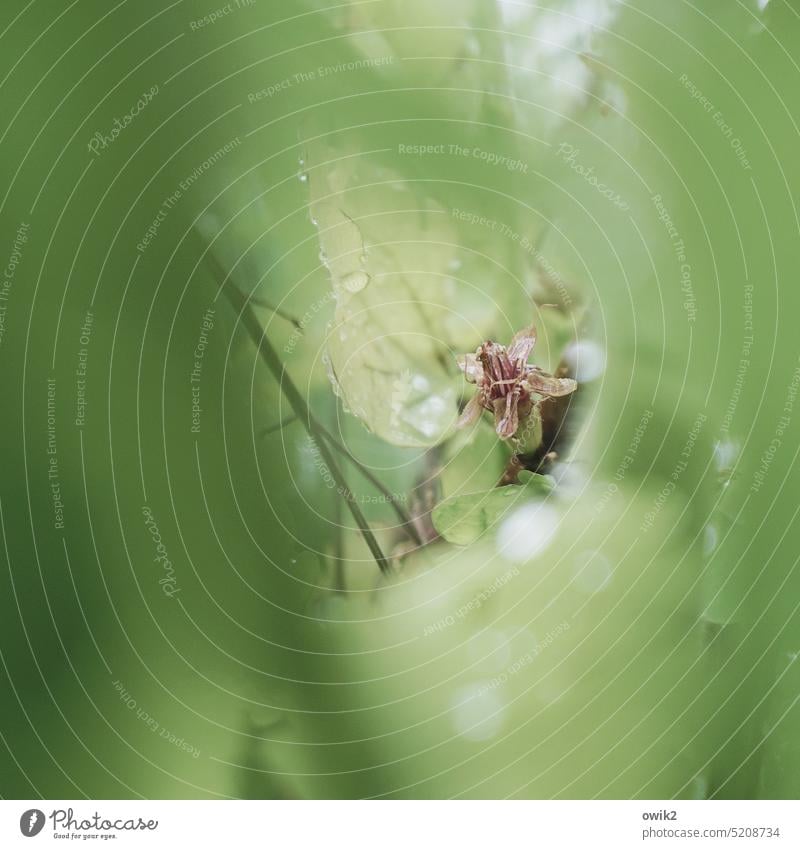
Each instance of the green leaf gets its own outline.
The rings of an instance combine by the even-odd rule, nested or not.
[[[450,437],[458,416],[457,401],[464,382],[456,366],[456,354],[474,350],[482,339],[510,336],[514,329],[507,318],[516,315],[523,326],[533,319],[533,306],[525,287],[512,282],[497,269],[516,269],[514,280],[520,280],[527,257],[510,238],[497,242],[491,227],[464,224],[455,208],[421,196],[415,183],[407,180],[390,157],[327,145],[319,141],[308,144],[306,184],[309,192],[311,218],[318,231],[320,258],[329,273],[335,302],[334,316],[327,335],[325,360],[334,390],[348,410],[383,440],[402,447],[430,447]],[[489,257],[499,253],[503,261],[498,264]]]
[[[487,530],[496,525],[507,511],[527,501],[547,495],[552,489],[552,483],[549,477],[536,474],[525,475],[522,485],[511,485],[449,498],[440,503],[432,512],[432,521],[439,534],[449,542],[461,545],[468,545],[479,539]]]

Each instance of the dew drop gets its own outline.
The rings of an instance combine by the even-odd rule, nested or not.
[[[578,463],[572,462],[570,463],[564,462],[554,464],[551,474],[555,481],[558,495],[567,499],[575,499],[581,495],[587,485],[587,477],[584,469],[582,469]]]
[[[304,171],[303,173],[302,171],[298,173],[298,178],[301,183],[306,183],[308,180],[308,176]]]
[[[465,40],[464,44],[467,54],[473,56],[479,56],[481,52],[481,44],[477,37],[473,35],[469,35]]]
[[[717,527],[713,524],[707,524],[704,531],[703,542],[703,554],[707,557],[713,553],[717,547],[718,543],[719,535]]]
[[[588,550],[577,555],[574,561],[573,570],[573,580],[576,587],[580,592],[589,595],[600,592],[605,589],[612,580],[613,568],[607,558],[598,551]]]
[[[345,275],[342,279],[342,284],[346,290],[352,293],[357,293],[363,290],[367,285],[370,279],[368,274],[363,271],[355,271]]]
[[[579,383],[593,381],[602,375],[605,370],[606,362],[605,352],[598,344],[592,341],[580,341],[570,345],[564,353],[564,360],[569,367],[572,374]]]
[[[723,439],[716,442],[714,449],[714,457],[717,470],[720,474],[727,473],[735,466],[739,455],[739,446],[737,442],[729,439]]]
[[[491,674],[502,671],[508,667],[512,660],[511,649],[511,638],[504,632],[495,628],[489,628],[484,632],[475,634],[467,643],[467,652],[470,662],[482,670],[484,674]]]
[[[693,799],[708,799],[708,778],[703,775],[696,775],[691,781],[688,787],[688,798]]]
[[[318,597],[311,602],[307,611],[307,615],[316,621],[319,627],[326,629],[346,620],[349,610],[347,602],[337,594],[328,593]]]
[[[452,720],[456,733],[468,740],[478,742],[489,740],[497,734],[504,722],[505,704],[499,693],[491,687],[491,681],[481,680],[460,689],[455,693],[451,703]]]
[[[536,556],[546,549],[552,541],[558,528],[559,518],[558,510],[547,504],[534,503],[521,506],[502,522],[497,535],[497,551],[504,557],[514,562],[522,563]]]

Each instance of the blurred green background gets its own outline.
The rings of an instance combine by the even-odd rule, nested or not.
[[[351,797],[796,797],[800,792],[798,455],[798,158],[800,7],[792,0],[751,0],[660,3],[368,0],[335,4],[257,0],[48,4],[35,0],[2,6],[0,379],[3,385],[0,793],[16,798]],[[471,434],[453,434],[463,386],[453,358],[535,322],[541,335],[534,360],[550,370],[565,362],[580,381],[548,497],[521,505],[468,547],[439,540],[413,552],[387,499],[342,455],[337,459],[392,568],[382,577],[313,443],[263,359],[223,284],[241,292],[312,413],[411,511],[425,513],[435,499],[491,489],[507,460],[487,421]]]

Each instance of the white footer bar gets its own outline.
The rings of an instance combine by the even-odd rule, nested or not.
[[[224,845],[231,849],[245,847],[323,846],[327,849],[424,849],[435,847],[494,849],[573,847],[683,846],[688,847],[800,847],[800,803],[793,801],[584,802],[580,801],[385,801],[31,801],[0,801],[0,846],[71,844],[158,847]]]

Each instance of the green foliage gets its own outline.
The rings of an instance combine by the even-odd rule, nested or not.
[[[552,491],[552,481],[544,475],[522,473],[523,481],[521,485],[510,485],[479,492],[475,492],[449,498],[439,503],[432,512],[432,519],[437,531],[449,542],[460,545],[468,545],[477,541],[489,530],[496,529],[498,523],[508,511],[527,501],[545,496]]]
[[[31,229],[3,308],[2,361],[7,412],[3,450],[2,684],[0,788],[5,797],[432,797],[798,797],[799,493],[796,331],[800,247],[796,201],[800,21],[790,3],[668,4],[654,0],[524,3],[382,0],[366,3],[244,3],[211,27],[189,28],[208,8],[143,0],[102,12],[77,3],[58,19],[34,6],[0,10],[9,77],[2,91],[5,266],[21,221]],[[571,407],[552,477],[496,488],[510,455],[485,416],[469,433],[452,429],[467,392],[454,357],[534,323],[540,333],[533,362],[552,372],[577,341],[596,354]],[[339,454],[344,478],[393,566],[382,577],[320,455],[298,420],[264,434],[290,413],[283,390],[200,259],[205,245],[256,308],[265,333],[315,416],[383,485],[379,489]],[[56,379],[56,438],[66,527],[53,527],[45,387]],[[145,503],[156,516],[181,592],[167,599],[141,510]],[[160,94],[98,157],[86,151],[88,137],[111,128],[155,82]],[[84,426],[73,424],[81,325],[92,308]],[[202,316],[216,309],[202,363],[200,432],[192,432],[192,375]],[[117,677],[147,714],[200,751],[198,759],[153,732],[118,698]],[[399,504],[431,538],[430,516],[443,538],[416,548],[393,507]],[[233,138],[241,142],[175,196],[182,182]],[[144,252],[136,247],[156,219],[160,226]],[[744,167],[732,139],[747,148]]]

